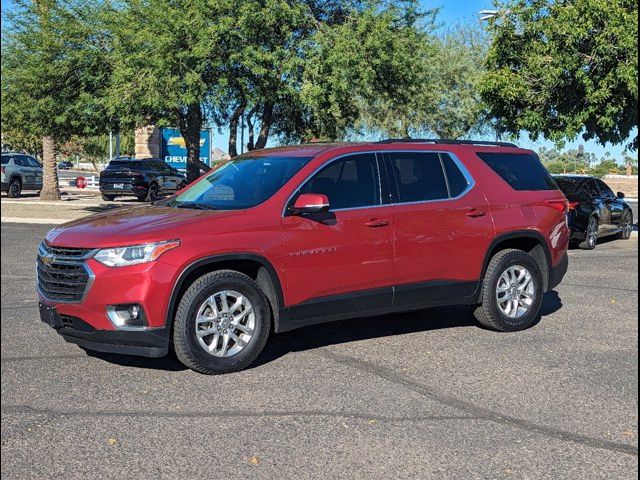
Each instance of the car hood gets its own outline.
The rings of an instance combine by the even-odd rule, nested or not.
[[[202,222],[216,222],[220,219],[244,214],[243,210],[229,211],[214,211],[208,210],[182,209],[149,205],[145,206],[119,209],[90,216],[61,225],[48,232],[45,238],[49,244],[62,247],[93,248],[100,248],[138,244],[179,238],[191,230],[201,228]],[[218,222],[222,225],[226,222]]]

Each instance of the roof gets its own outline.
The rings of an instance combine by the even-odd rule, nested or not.
[[[514,144],[502,142],[493,142],[469,140],[427,139],[387,139],[389,140],[364,142],[320,142],[270,148],[252,151],[243,154],[243,157],[260,156],[314,157],[329,150],[353,146],[374,146],[377,148],[385,149],[397,145],[405,144],[431,146],[429,147],[446,146],[476,148],[487,148],[485,147],[520,149]]]

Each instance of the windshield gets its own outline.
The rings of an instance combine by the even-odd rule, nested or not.
[[[277,157],[269,156],[259,157],[251,156],[249,157],[238,157],[221,166],[199,180],[187,190],[173,199],[168,205],[174,207],[188,207],[201,208],[205,207],[224,210],[235,209],[245,209],[258,205],[272,196],[296,174],[313,157]]]

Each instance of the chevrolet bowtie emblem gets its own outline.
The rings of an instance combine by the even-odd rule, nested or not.
[[[53,264],[54,263],[56,259],[55,255],[47,254],[43,256],[42,256],[41,260],[44,264],[49,265]]]

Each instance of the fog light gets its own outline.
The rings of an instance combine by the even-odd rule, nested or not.
[[[131,319],[135,319],[137,318],[139,313],[139,309],[138,305],[134,304],[135,305],[130,305],[128,309],[129,315]]]
[[[144,311],[140,305],[136,304],[125,304],[123,305],[111,305],[107,306],[107,316],[116,329],[126,330],[127,329],[143,329],[147,327],[147,320]]]

